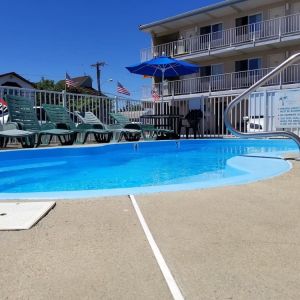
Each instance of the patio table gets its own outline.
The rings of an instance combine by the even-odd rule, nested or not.
[[[144,124],[149,124],[153,125],[157,128],[162,128],[174,130],[174,138],[180,138],[181,129],[182,125],[182,119],[185,117],[182,115],[172,115],[156,114],[154,115],[143,115],[140,117]]]

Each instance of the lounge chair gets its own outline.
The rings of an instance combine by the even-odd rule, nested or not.
[[[41,106],[45,109],[46,114],[50,121],[55,124],[56,128],[60,128],[67,129],[71,130],[77,134],[75,135],[82,134],[83,136],[82,143],[85,143],[89,135],[94,135],[96,142],[101,143],[106,143],[110,142],[113,134],[111,130],[107,130],[103,128],[93,128],[93,125],[89,124],[80,124],[76,125],[72,120],[67,110],[63,106],[57,105],[44,104]]]
[[[174,134],[174,130],[156,128],[154,125],[148,124],[144,124],[137,122],[131,122],[128,117],[120,113],[110,113],[110,116],[120,125],[124,128],[129,129],[137,129],[142,131],[142,135],[144,139],[168,139]]]
[[[75,115],[79,118],[82,123],[86,124],[90,124],[93,125],[96,129],[99,125],[103,128],[107,130],[111,130],[114,134],[115,138],[118,142],[122,140],[123,136],[124,137],[126,141],[137,141],[140,139],[141,135],[141,130],[133,129],[126,129],[121,127],[123,126],[116,124],[112,125],[108,125],[103,123],[91,112],[80,113],[79,111],[75,111]]]
[[[35,138],[36,133],[28,131],[20,130],[18,129],[18,125],[14,123],[7,123],[5,124],[0,124],[0,148],[4,148],[6,147],[9,140],[10,139],[16,139],[20,142],[23,147],[27,145],[30,145]]]
[[[73,144],[75,136],[74,131],[66,130],[56,129],[54,124],[48,123],[40,124],[37,118],[36,112],[34,108],[31,100],[23,97],[17,96],[7,95],[4,97],[8,105],[9,116],[11,121],[18,124],[19,129],[31,132],[36,134],[37,138],[36,147],[38,147],[42,142],[42,137],[46,136],[50,137],[47,143],[49,144],[53,136],[57,137],[62,145],[68,145]],[[35,137],[33,137],[24,139],[22,146],[25,148],[34,147],[35,143]]]

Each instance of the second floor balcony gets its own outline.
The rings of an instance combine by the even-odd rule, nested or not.
[[[158,83],[148,86],[142,87],[142,99],[147,100],[152,98],[152,92],[155,91],[158,95],[166,97],[183,97],[189,95],[193,95],[210,94],[216,92],[225,92],[234,94],[239,90],[248,88],[264,76],[270,72],[273,68],[263,68],[265,69],[260,69],[238,72],[229,73],[202,77],[196,77],[187,79],[170,81],[166,81],[163,83]],[[276,86],[300,84],[300,64],[295,65],[291,65],[281,73],[266,83],[265,86]]]
[[[141,61],[145,61],[154,57],[157,56],[165,55],[173,57],[187,57],[193,55],[210,55],[217,51],[228,51],[242,47],[250,47],[268,44],[272,43],[288,41],[296,38],[300,38],[300,14],[295,14],[274,19],[267,20],[253,24],[228,29],[203,35],[198,35],[185,39],[181,39],[171,42],[154,46],[153,47],[141,50]]]

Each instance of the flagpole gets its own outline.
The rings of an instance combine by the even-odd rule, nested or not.
[[[162,94],[161,101],[162,105],[161,114],[164,114],[164,105],[163,100],[164,102],[164,76],[165,70],[163,67],[162,72]]]
[[[67,73],[65,71],[65,92],[67,92],[66,79],[66,75]]]
[[[66,78],[66,74],[67,74],[65,71],[65,88],[63,92],[63,106],[66,107],[66,95],[67,91]]]

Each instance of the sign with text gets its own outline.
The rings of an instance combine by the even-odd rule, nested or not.
[[[274,98],[275,102],[275,124],[276,128],[300,128],[300,98],[299,91],[292,90],[288,91],[281,91],[276,93]]]

